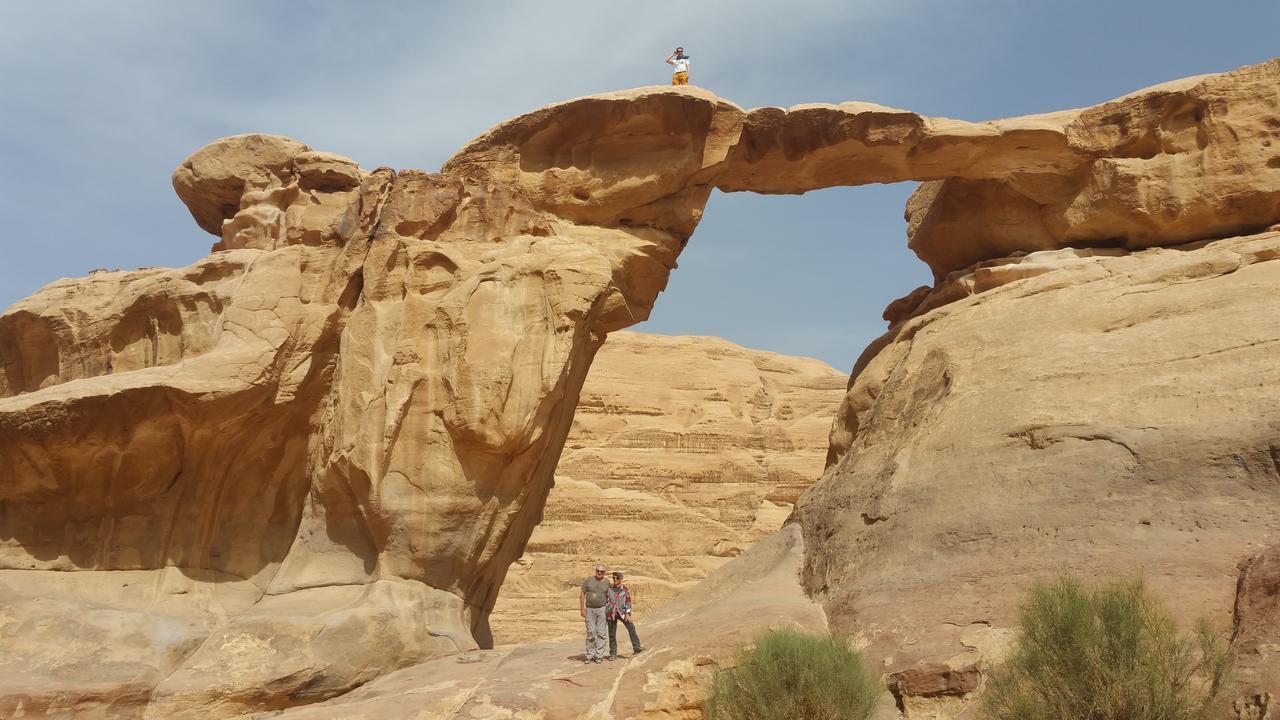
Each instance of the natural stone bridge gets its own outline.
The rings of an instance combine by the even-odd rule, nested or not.
[[[174,172],[174,186],[200,226],[220,238],[211,255],[185,268],[103,273],[51,284],[0,317],[0,573],[14,617],[57,619],[25,630],[0,662],[10,693],[38,707],[150,701],[156,714],[229,712],[323,699],[409,663],[487,644],[487,617],[506,573],[537,524],[588,366],[608,333],[646,319],[714,189],[792,194],[837,185],[926,180],[907,205],[909,243],[937,280],[889,307],[890,332],[864,355],[833,433],[829,475],[797,509],[810,545],[804,576],[808,590],[828,597],[834,625],[867,634],[875,651],[887,651],[911,623],[967,625],[1007,619],[1011,597],[958,621],[925,600],[914,617],[855,628],[853,609],[874,620],[905,608],[889,591],[855,609],[868,585],[883,590],[892,577],[934,596],[946,573],[902,566],[917,535],[884,532],[932,487],[940,498],[920,524],[937,530],[943,559],[1000,533],[968,537],[937,514],[970,498],[1004,498],[1011,523],[1024,508],[1006,486],[977,487],[907,470],[909,422],[964,386],[953,346],[911,351],[912,338],[946,305],[1054,270],[1068,284],[1140,272],[1141,261],[1111,268],[1098,258],[1260,230],[1280,220],[1280,122],[1275,121],[1280,62],[1171,83],[1086,109],[977,124],[857,103],[743,110],[702,90],[651,88],[568,101],[508,121],[469,143],[436,172],[373,170],[280,136],[246,135],[219,140],[194,153]],[[1089,460],[1143,477],[1142,444],[1107,425],[1060,421],[1049,403],[1025,409],[1020,430],[994,429],[1003,444],[1037,452],[1103,439],[1128,451]],[[1263,422],[1239,429],[1241,471],[1223,495],[1243,504],[1212,519],[1229,524],[1278,493],[1259,485],[1274,409]],[[1278,257],[1274,237],[1266,236],[1151,275],[1148,281],[1219,277]],[[1185,574],[1227,567],[1278,524],[1274,511],[1255,516],[1253,529],[1224,537]],[[1257,337],[1222,347],[1259,347],[1240,365],[1274,377],[1273,319]],[[1274,402],[1273,383],[1250,398],[1203,410],[1207,419]],[[942,636],[903,656],[935,657],[958,640]],[[1133,539],[1106,529],[1098,547],[1122,548]],[[1184,473],[1197,462],[1187,450],[1169,467]],[[1133,490],[1123,507],[1161,503]],[[974,586],[957,595],[975,603],[988,591]],[[1054,545],[1032,543],[1044,562]]]

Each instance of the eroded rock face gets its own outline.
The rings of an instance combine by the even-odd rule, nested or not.
[[[887,671],[980,667],[1005,645],[1013,603],[1031,576],[1065,569],[1093,575],[1147,570],[1150,583],[1186,612],[1226,613],[1237,563],[1277,531],[1277,235],[1223,238],[1280,221],[1272,154],[1280,61],[1158,87],[1087,110],[970,124],[859,104],[745,111],[700,90],[650,88],[561,103],[509,121],[471,142],[438,172],[373,170],[283,137],[253,135],[217,140],[177,169],[173,183],[199,225],[219,237],[213,254],[184,269],[102,273],[49,286],[0,315],[0,627],[13,641],[0,661],[0,713],[220,716],[324,700],[396,668],[489,643],[487,618],[505,575],[538,521],[589,365],[606,334],[645,319],[713,189],[777,192],[912,179],[929,181],[908,205],[911,245],[939,278],[886,310],[892,329],[863,355],[833,430],[827,474],[796,506],[807,542],[804,585],[824,601],[835,628],[857,634]]]
[[[1273,312],[1280,284],[1280,234],[1275,232],[1133,253],[1035,253],[975,271],[933,291],[954,301],[900,319],[861,359],[832,433],[832,465],[796,507],[807,541],[806,588],[824,597],[831,626],[861,638],[870,656],[890,673],[941,663],[954,671],[999,660],[1012,636],[1017,604],[1034,579],[1070,573],[1087,579],[1144,575],[1149,586],[1189,626],[1202,614],[1226,632],[1235,595],[1237,563],[1280,531],[1280,479],[1274,457],[1280,442],[1280,316]],[[966,700],[956,696],[949,711],[931,710],[952,718]]]
[[[799,494],[822,473],[831,419],[846,390],[846,376],[820,361],[747,349],[716,338],[680,337],[614,332],[593,361],[540,523],[521,558],[509,571],[492,617],[495,643],[508,644],[582,635],[582,622],[578,612],[578,585],[597,561],[624,571],[641,615],[648,615],[783,524]]]
[[[1230,652],[1230,670],[1215,715],[1226,720],[1267,720],[1280,713],[1280,546],[1271,546],[1242,562],[1236,591]]]
[[[975,178],[963,175],[923,185],[908,205],[910,246],[940,277],[979,261],[1023,251],[1094,246],[1136,249],[1258,231],[1276,222],[1277,192],[1280,187],[1276,88],[1280,81],[1280,59],[1223,74],[1190,78],[1149,88],[1091,108],[1056,115],[1058,130],[1072,149],[1089,160],[1068,173],[1016,173],[1001,177]]]
[[[706,201],[737,142],[744,114],[741,108],[697,87],[675,93],[665,88],[648,88],[582,98],[554,105],[512,119],[475,138],[445,163],[443,173],[485,181],[496,181],[517,189],[541,209],[577,224],[657,228],[686,237],[693,232]]]
[[[4,340],[0,432],[5,623],[16,623],[19,647],[4,656],[3,710],[34,712],[95,706],[137,710],[143,700],[156,718],[265,709],[328,697],[406,664],[488,643],[487,616],[509,564],[518,557],[539,515],[589,361],[607,332],[645,317],[673,262],[682,238],[655,231],[572,226],[535,209],[521,193],[500,184],[412,171],[357,171],[346,161],[279,137],[243,136],[217,142],[192,156],[175,174],[175,185],[203,226],[221,223],[218,251],[187,269],[94,274],[88,281],[54,283],[0,317]],[[50,594],[64,598],[51,612],[40,599]]]

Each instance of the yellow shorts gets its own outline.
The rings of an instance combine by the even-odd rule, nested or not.
[[[688,72],[677,72],[673,74],[672,81],[672,86],[684,85],[688,85]]]

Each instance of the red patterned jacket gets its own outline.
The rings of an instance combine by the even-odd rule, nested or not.
[[[606,619],[619,619],[628,615],[632,612],[632,597],[628,587],[624,584],[616,587],[611,584],[606,591]]]

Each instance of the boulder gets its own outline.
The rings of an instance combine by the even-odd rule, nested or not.
[[[1280,713],[1280,547],[1272,546],[1241,562],[1237,584],[1233,616],[1233,630],[1229,654],[1230,668],[1215,711],[1215,716],[1227,720],[1268,720]]]

